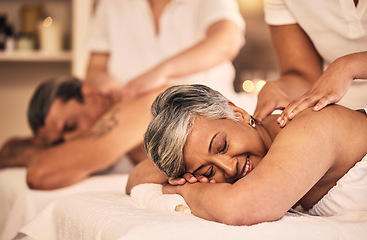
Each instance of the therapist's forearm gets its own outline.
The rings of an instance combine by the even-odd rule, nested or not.
[[[311,87],[313,83],[310,81],[301,76],[296,74],[297,73],[291,73],[289,74],[283,75],[281,78],[275,81],[271,81],[275,84],[279,86],[279,88],[283,90],[291,100],[295,99],[303,94],[308,91]]]
[[[93,86],[98,88],[103,86],[109,83],[110,82],[115,82],[116,80],[106,72],[95,69],[96,70],[92,70],[88,71],[86,81],[85,83]]]
[[[320,57],[311,40],[308,36],[298,24],[289,24],[291,25],[270,26],[270,29],[273,43],[277,56],[279,64],[280,77],[276,84],[288,95],[290,99],[296,98],[307,91],[322,74],[323,70],[322,66],[323,66],[322,58]]]
[[[237,25],[229,21],[221,21],[214,24],[208,31],[207,37],[202,41],[190,48],[166,60],[159,65],[165,70],[167,78],[171,78],[183,76],[206,70],[226,61],[230,61],[235,57],[236,57],[241,47],[241,42],[240,31]]]
[[[366,51],[364,52],[354,53],[338,58],[335,62],[340,64],[341,67],[343,67],[350,77],[352,79],[367,79],[367,53]]]
[[[93,86],[99,89],[103,89],[107,86],[108,87],[113,87],[113,85],[118,85],[118,83],[116,79],[108,73],[108,64],[110,56],[109,53],[91,53],[87,69],[86,78],[86,79],[85,83]]]

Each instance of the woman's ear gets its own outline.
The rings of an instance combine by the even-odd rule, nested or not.
[[[245,120],[247,123],[251,118],[251,116],[243,109],[235,105],[233,102],[229,101],[228,104],[230,108],[234,111],[236,116],[240,118],[241,120]]]

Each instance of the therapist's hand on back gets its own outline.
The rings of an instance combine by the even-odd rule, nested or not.
[[[279,87],[278,82],[279,81],[268,81],[264,86],[259,93],[256,108],[254,112],[254,118],[260,121],[262,121],[265,117],[269,115],[275,110],[282,110],[287,107],[287,106],[290,102],[290,100],[286,93]]]
[[[355,77],[348,68],[349,65],[345,63],[346,58],[339,58],[330,65],[329,67],[313,85],[310,90],[300,97],[288,105],[281,114],[278,120],[278,122],[282,128],[285,126],[289,120],[293,119],[296,115],[305,109],[313,106],[312,110],[318,111],[330,104],[336,103],[340,101],[346,93]]]

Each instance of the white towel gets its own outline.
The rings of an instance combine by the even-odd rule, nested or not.
[[[302,215],[288,213],[278,221],[261,223],[251,226],[231,226],[201,219],[191,214],[177,214],[170,212],[154,211],[141,209],[133,198],[121,192],[102,192],[74,194],[54,202],[22,228],[21,232],[37,240],[120,240],[144,240],[148,239],[171,240],[186,240],[191,238],[216,240],[231,239],[261,240],[265,239],[300,240],[320,239],[325,240],[366,240],[367,232],[367,212],[357,212],[353,214],[324,217]]]
[[[157,211],[180,212],[187,213],[191,213],[190,209],[183,198],[183,197],[177,194],[162,194],[162,184],[154,184],[148,183],[146,184],[141,184],[134,187],[131,191],[131,196],[133,200],[137,202],[141,208],[154,210]]]

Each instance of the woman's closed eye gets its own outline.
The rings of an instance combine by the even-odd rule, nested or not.
[[[213,177],[215,172],[214,171],[214,167],[212,166],[211,165],[203,175],[205,177],[209,179],[209,178]]]
[[[219,147],[218,145],[218,151],[216,152],[221,153],[225,153],[227,151],[228,143],[227,145],[227,140],[224,138],[220,143]]]
[[[216,133],[211,140],[209,146],[209,153],[216,154],[220,153],[224,153],[227,151],[228,147],[227,136],[225,132],[221,131],[221,132]]]

